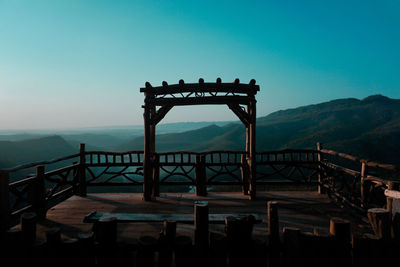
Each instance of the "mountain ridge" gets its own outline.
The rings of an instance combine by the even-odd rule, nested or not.
[[[400,150],[400,99],[393,99],[380,95],[372,95],[363,99],[349,98],[338,99],[326,102],[278,111],[262,117],[257,118],[257,138],[256,142],[258,151],[276,150],[288,148],[315,148],[316,142],[322,142],[327,148],[380,162],[400,165],[400,156],[395,152]],[[212,124],[201,128],[175,133],[160,134],[156,136],[156,152],[171,151],[245,150],[245,128],[239,121],[218,125]],[[21,141],[0,141],[0,168],[16,163],[21,164],[28,160],[35,161],[77,153],[79,142],[90,143],[92,135],[88,134],[83,136],[75,135],[62,136],[56,135]],[[135,137],[121,143],[118,137],[107,139],[107,135],[102,135],[86,146],[87,150],[100,149],[102,142],[109,142],[110,151],[143,150],[143,136]]]

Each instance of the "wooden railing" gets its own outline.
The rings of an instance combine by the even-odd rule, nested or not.
[[[28,164],[0,171],[0,183],[1,199],[0,214],[2,229],[17,223],[21,214],[28,211],[35,211],[39,217],[44,218],[49,208],[73,195],[86,196],[88,188],[105,187],[104,191],[114,187],[135,188],[139,193],[143,184],[143,151],[114,152],[94,151],[86,151],[84,144],[81,144],[80,153],[54,160]],[[333,199],[352,207],[362,212],[371,207],[383,207],[388,204],[384,193],[385,189],[398,189],[400,170],[397,166],[376,163],[360,159],[353,156],[324,149],[319,143],[316,150],[295,149],[261,152],[256,153],[256,186],[279,185],[315,185],[320,193],[326,193]],[[223,190],[222,186],[233,186],[247,194],[249,185],[247,154],[243,151],[211,151],[198,153],[197,152],[175,152],[155,153],[153,159],[152,185],[154,197],[166,186],[184,186],[184,190],[195,189],[197,195],[206,195],[209,188],[214,187]],[[30,173],[35,166],[35,173],[21,179],[20,173]]]

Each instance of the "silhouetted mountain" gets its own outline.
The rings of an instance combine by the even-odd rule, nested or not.
[[[324,143],[325,147],[381,162],[400,164],[400,157],[397,152],[400,148],[400,100],[392,99],[379,95],[374,95],[361,100],[352,98],[335,100],[328,102],[275,112],[267,116],[258,118],[257,123],[257,151],[274,150],[289,148],[314,148],[317,141]],[[244,149],[245,141],[245,128],[239,124],[231,124],[223,127],[213,126],[179,134],[157,135],[156,147],[157,151],[173,151],[181,150],[198,151],[227,149],[231,150]],[[143,137],[134,139],[127,143],[116,148],[118,150],[143,149]]]
[[[78,148],[73,147],[69,144],[62,138],[59,136],[49,136],[36,139],[25,140],[21,141],[0,141],[0,168],[5,168],[10,167],[21,164],[52,159],[57,158],[68,155],[75,154],[78,152]]]
[[[400,148],[400,100],[392,99],[379,95],[374,95],[361,100],[352,98],[335,100],[319,104],[278,111],[257,119],[257,151],[274,150],[289,148],[315,148],[316,142],[322,142],[327,148],[385,163],[400,164],[400,156],[398,152]],[[84,142],[88,150],[112,150],[116,151],[143,150],[143,136],[126,139],[110,134],[89,132],[91,133],[73,133],[63,134],[63,138],[57,135],[21,141],[0,141],[0,169],[24,163],[50,159],[77,153],[79,143]],[[158,134],[156,138],[156,151],[169,151],[243,150],[245,146],[245,128],[240,122],[227,124],[226,122],[219,125],[211,125],[198,129],[175,133]],[[180,130],[201,125],[203,123],[183,123],[175,125]],[[30,134],[24,133],[10,139],[19,140]],[[164,129],[169,131],[173,128],[174,124],[170,124]]]

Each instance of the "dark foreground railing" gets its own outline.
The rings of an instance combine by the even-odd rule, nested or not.
[[[143,151],[114,152],[96,151],[86,151],[83,143],[80,148],[80,153],[54,160],[28,164],[10,169],[0,171],[0,183],[1,201],[0,212],[2,229],[19,222],[20,214],[33,210],[40,218],[44,218],[48,209],[73,195],[86,196],[88,190],[97,190],[97,192],[117,191],[140,192],[143,184]],[[345,154],[323,149],[319,143],[316,150],[287,149],[279,151],[256,152],[256,186],[290,186],[295,187],[299,185],[315,186],[320,193],[326,193],[334,199],[363,212],[372,207],[384,207],[388,203],[383,191],[387,189],[397,189],[399,182],[399,168],[395,166],[375,163],[364,160]],[[249,183],[247,159],[245,151],[211,151],[199,153],[183,152],[174,152],[156,153],[152,160],[153,169],[151,179],[153,195],[158,196],[161,191],[170,188],[185,191],[195,191],[197,195],[206,195],[208,190],[241,190],[246,195],[248,191]]]
[[[24,213],[21,219],[21,228],[7,231],[0,243],[3,248],[0,253],[1,261],[16,266],[66,266],[70,267],[87,266],[105,266],[109,267],[130,266],[162,267],[166,266],[187,267],[191,266],[200,267],[207,266],[230,267],[256,266],[261,267],[301,267],[338,266],[343,267],[398,266],[395,256],[400,247],[399,241],[381,233],[384,228],[382,224],[383,220],[376,220],[380,226],[376,231],[362,235],[353,233],[351,222],[335,217],[331,218],[329,224],[329,232],[324,232],[316,228],[312,232],[304,232],[297,228],[285,227],[281,231],[279,225],[279,202],[269,201],[267,205],[267,225],[266,234],[253,236],[253,228],[256,221],[253,215],[231,216],[226,217],[224,231],[209,231],[209,211],[207,202],[194,202],[193,233],[183,235],[177,229],[177,225],[183,222],[165,220],[160,227],[159,235],[138,235],[137,239],[121,241],[118,233],[119,223],[116,217],[102,217],[92,225],[93,231],[77,233],[77,239],[63,239],[61,229],[57,227],[46,230],[46,240],[36,240],[36,213]]]

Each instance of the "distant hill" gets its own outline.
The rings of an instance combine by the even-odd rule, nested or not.
[[[257,151],[291,148],[315,148],[316,142],[323,142],[327,148],[336,150],[378,161],[388,163],[400,164],[400,156],[398,152],[400,148],[400,100],[392,99],[379,95],[374,95],[361,100],[352,98],[335,100],[328,102],[275,112],[257,119]],[[245,139],[245,128],[240,124],[231,124],[221,127],[215,125],[192,131],[176,134],[157,135],[156,151],[181,150],[200,151],[226,149],[244,149]],[[143,137],[132,139],[132,140],[115,148],[119,150],[143,149]]]
[[[315,148],[316,142],[322,142],[326,148],[385,163],[400,164],[400,100],[378,95],[373,95],[361,100],[352,98],[335,100],[319,104],[278,111],[257,119],[257,151],[275,150],[287,148]],[[111,150],[116,151],[143,150],[143,136],[129,138],[102,132],[77,132],[43,137],[39,137],[25,133],[9,137],[12,141],[0,141],[0,169],[24,163],[50,159],[77,153],[79,142],[87,143],[87,150]],[[218,125],[202,123],[189,123],[160,125],[160,129],[156,138],[156,150],[160,152],[165,151],[195,151],[218,150],[242,150],[245,146],[245,127],[239,122],[233,123],[223,122]],[[178,132],[169,133],[175,126]],[[30,140],[21,140],[30,136]],[[192,129],[186,132],[182,129]],[[203,125],[207,127],[196,128]]]
[[[51,136],[39,138],[20,141],[0,141],[0,168],[6,168],[21,164],[33,162],[53,159],[64,156],[74,154],[78,152],[77,148],[73,147],[68,143],[61,137],[54,135],[56,136]]]

